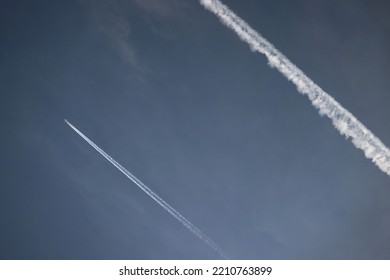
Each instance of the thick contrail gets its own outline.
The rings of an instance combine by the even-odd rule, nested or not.
[[[87,137],[68,121],[65,118],[65,122],[78,134],[95,149],[126,176],[131,180],[146,193],[174,217],[182,224],[190,230],[196,236],[207,244],[219,254],[223,258],[227,259],[227,257],[219,246],[218,246],[195,226],[185,218],[160,197],[149,188],[131,173],[127,170],[110,156],[106,153]]]
[[[236,32],[240,39],[249,44],[252,51],[257,51],[263,54],[267,57],[269,65],[276,68],[289,80],[295,84],[299,92],[308,96],[312,103],[319,111],[320,115],[325,115],[331,119],[336,129],[347,138],[350,137],[354,145],[364,151],[366,157],[370,159],[386,174],[390,175],[390,150],[369,130],[348,111],[310,79],[281,53],[269,42],[257,32],[251,28],[248,24],[236,15],[225,5],[218,0],[200,0],[200,3],[207,9],[217,15],[224,24],[231,29]]]

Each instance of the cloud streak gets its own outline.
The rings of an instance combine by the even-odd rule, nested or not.
[[[222,258],[227,259],[227,256],[218,245],[217,245],[208,237],[203,233],[195,226],[172,207],[154,192],[137,178],[131,173],[100,148],[92,141],[87,137],[68,121],[65,119],[64,121],[80,136],[96,150],[111,163],[118,169],[128,178],[132,181],[147,194],[176,219],[196,236],[210,247],[216,251]]]
[[[119,1],[115,0],[78,0],[88,9],[93,23],[109,40],[111,44],[121,55],[122,59],[134,67],[138,65],[135,47],[130,42],[131,36],[131,30],[130,25],[121,6]]]
[[[340,105],[337,101],[324,91],[291,62],[270,43],[243,20],[236,15],[225,5],[218,0],[200,0],[200,3],[207,9],[219,17],[223,24],[235,31],[241,40],[247,43],[252,51],[261,53],[266,56],[271,67],[275,68],[289,80],[296,85],[299,92],[307,96],[310,100],[315,108],[319,110],[320,115],[325,115],[332,120],[334,127],[343,135],[347,138],[351,138],[352,143],[358,148],[363,150],[366,157],[374,162],[379,168],[383,172],[390,176],[390,152],[388,148],[369,130],[348,111]]]

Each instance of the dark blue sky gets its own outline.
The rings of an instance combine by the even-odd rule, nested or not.
[[[197,1],[167,0],[53,0],[23,1],[3,0],[0,4],[0,82],[1,102],[0,235],[0,259],[213,259],[219,257],[124,176],[68,127],[63,120],[67,119],[205,233],[233,259],[390,259],[390,179],[335,130],[328,119],[319,116],[306,97],[298,93],[295,87],[275,70],[270,68],[262,55],[255,54],[212,14],[202,8]],[[390,145],[390,78],[390,7],[387,1],[340,0],[226,1],[228,6],[272,43],[294,63],[352,113],[389,147]]]

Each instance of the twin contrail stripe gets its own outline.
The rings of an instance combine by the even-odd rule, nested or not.
[[[219,246],[218,246],[195,226],[167,203],[131,173],[122,166],[100,148],[92,141],[87,137],[68,121],[66,120],[64,121],[79,135],[111,163],[146,193],[174,217],[183,225],[188,229],[195,235],[204,242],[217,252],[223,258],[227,259],[227,257]]]
[[[217,15],[224,24],[231,29],[236,32],[240,39],[249,44],[252,51],[256,51],[263,54],[267,57],[269,65],[276,68],[280,72],[289,80],[296,85],[299,92],[308,96],[314,107],[319,110],[320,115],[325,115],[332,120],[333,124],[338,131],[347,138],[350,137],[354,145],[364,151],[365,156],[373,161],[386,174],[390,175],[390,152],[388,148],[369,130],[348,111],[310,79],[281,53],[269,42],[257,32],[251,28],[248,24],[236,15],[225,5],[218,0],[200,0],[200,3],[207,9]]]

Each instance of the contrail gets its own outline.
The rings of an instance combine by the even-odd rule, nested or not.
[[[225,259],[227,259],[227,255],[223,252],[221,248],[218,246],[195,226],[185,218],[160,197],[149,188],[131,173],[100,148],[92,141],[68,121],[65,118],[64,121],[78,134],[95,149],[126,176],[132,181],[154,200],[174,217],[195,235],[216,251],[219,255]]]
[[[352,143],[358,148],[362,149],[366,157],[370,159],[386,174],[390,175],[390,152],[388,148],[369,130],[348,111],[309,78],[296,66],[291,62],[269,42],[257,32],[250,27],[247,23],[236,15],[225,5],[218,0],[200,0],[200,3],[207,9],[217,15],[224,24],[231,29],[236,32],[240,39],[249,44],[252,51],[256,51],[263,54],[267,57],[269,65],[276,68],[280,72],[289,80],[296,85],[299,92],[308,96],[314,107],[319,110],[320,115],[325,115],[331,119],[335,127],[341,134],[351,138]]]

